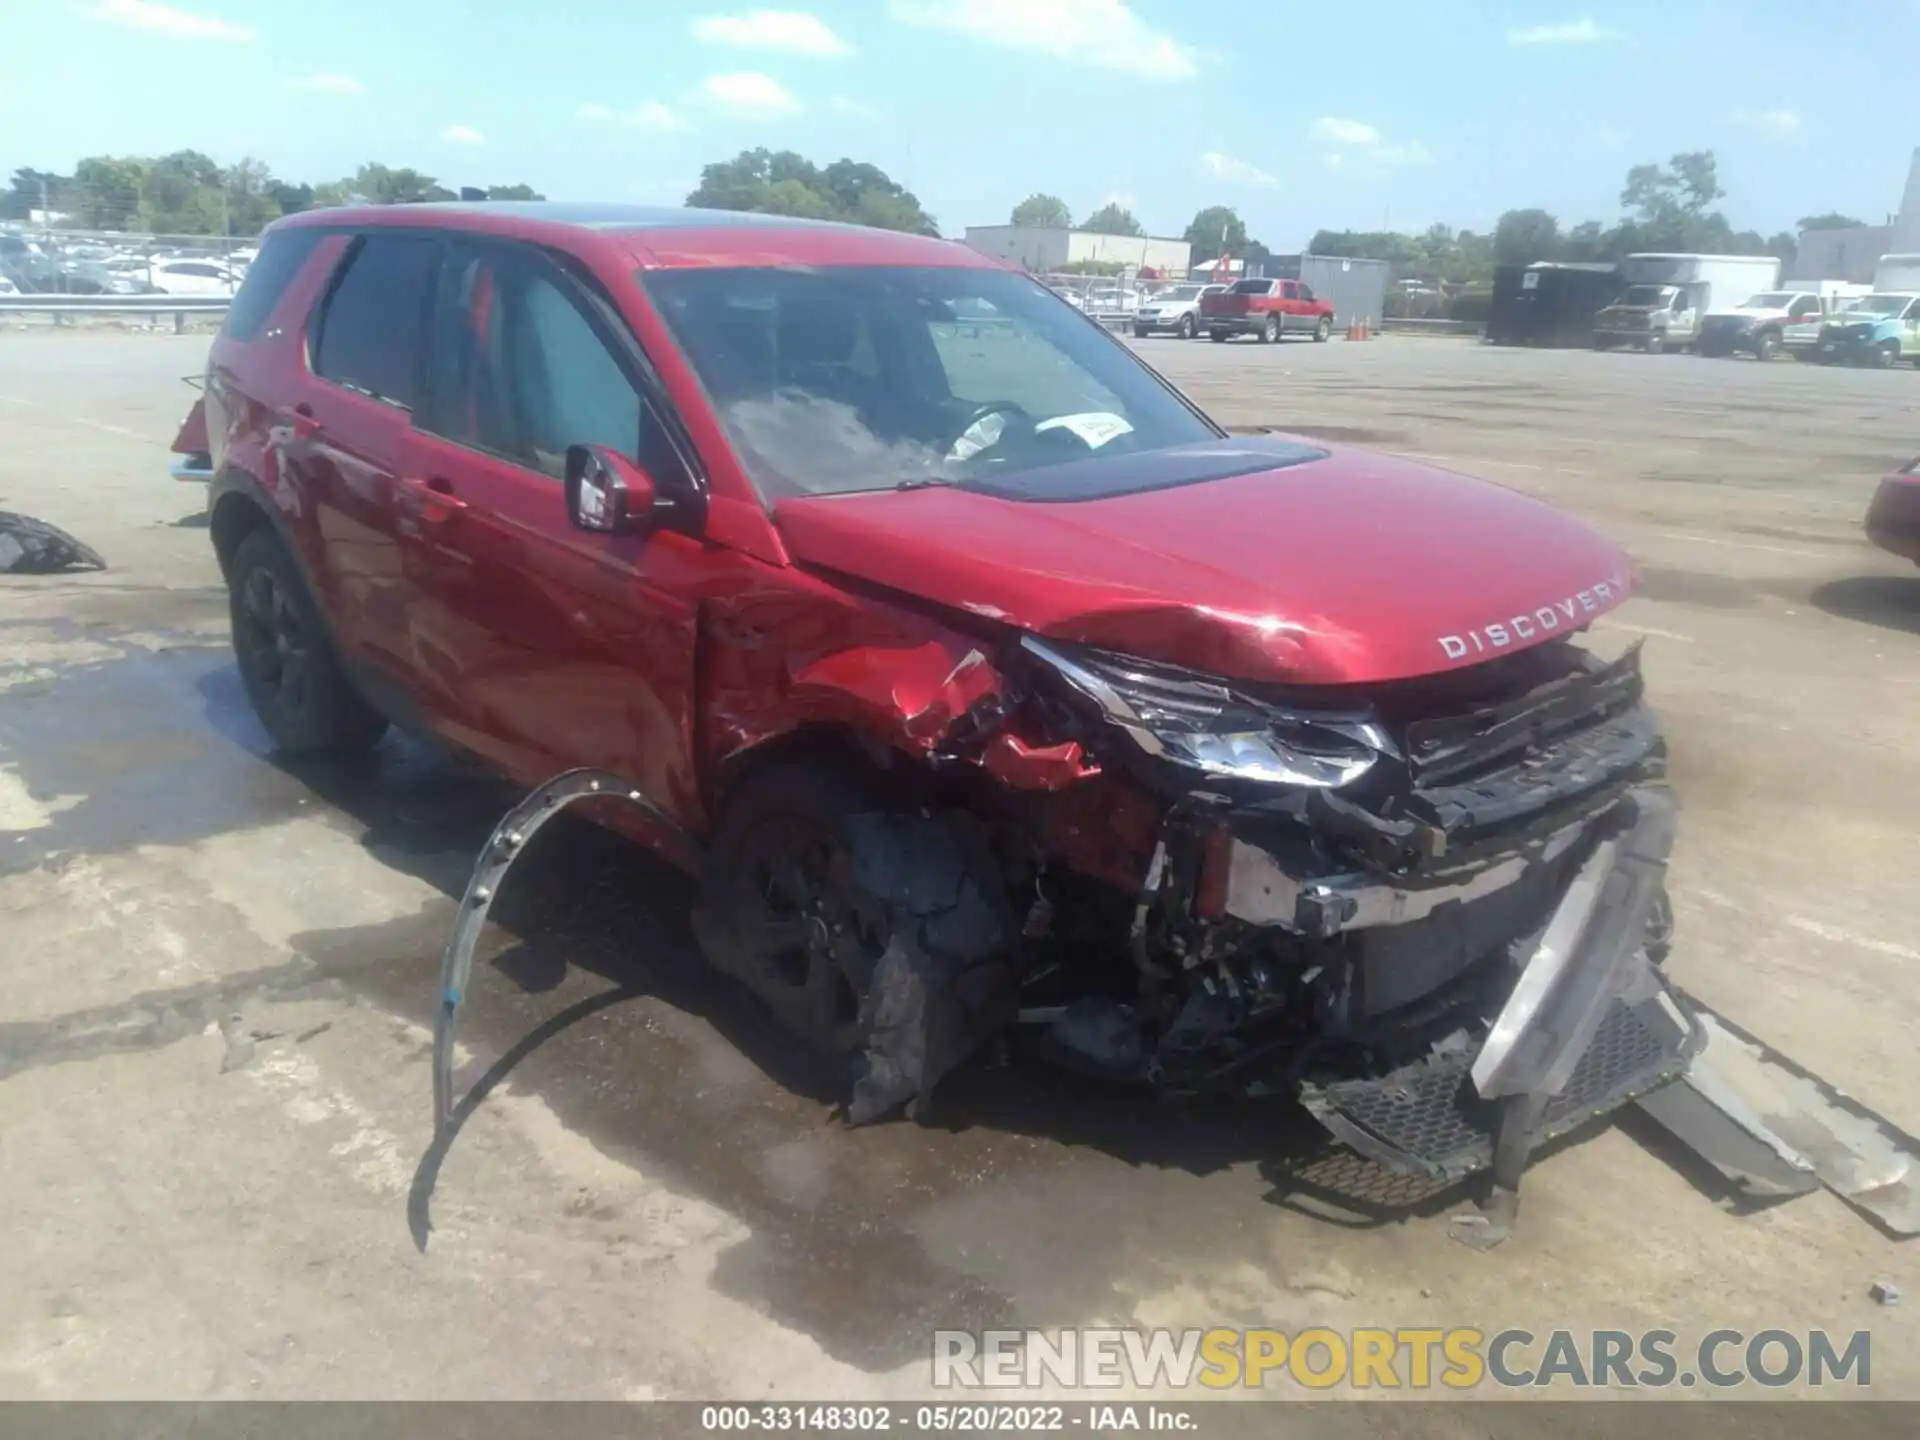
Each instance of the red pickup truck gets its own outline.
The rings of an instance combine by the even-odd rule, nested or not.
[[[1234,334],[1253,334],[1263,343],[1275,343],[1287,334],[1309,333],[1316,342],[1328,341],[1335,321],[1332,303],[1315,298],[1308,284],[1296,280],[1246,279],[1234,283],[1225,293],[1205,295],[1200,306],[1201,320],[1213,341],[1222,343]]]

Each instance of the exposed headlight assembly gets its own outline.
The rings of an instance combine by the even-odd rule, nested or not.
[[[1106,720],[1122,731],[1146,754],[1212,776],[1243,781],[1335,789],[1356,780],[1394,747],[1379,727],[1359,717],[1304,715],[1242,696],[1217,680],[1169,666],[1105,652],[1060,647],[1028,635],[1022,638],[1023,649],[1052,668],[1067,684],[1098,706]]]

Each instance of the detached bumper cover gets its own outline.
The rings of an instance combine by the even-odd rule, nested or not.
[[[1624,799],[1614,833],[1601,840],[1571,879],[1481,1045],[1423,1059],[1386,1075],[1303,1087],[1305,1107],[1334,1135],[1362,1153],[1398,1171],[1440,1177],[1460,1177],[1493,1164],[1504,1099],[1529,1098],[1540,1112],[1531,1143],[1553,1138],[1680,1078],[1702,1042],[1700,1028],[1673,997],[1647,950],[1674,833],[1674,806],[1664,791],[1641,788]]]

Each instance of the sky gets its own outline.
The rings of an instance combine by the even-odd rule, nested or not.
[[[1614,220],[1627,167],[1696,148],[1715,151],[1734,227],[1771,233],[1832,209],[1880,223],[1896,206],[1920,130],[1920,90],[1908,78],[1920,52],[1920,0],[1453,0],[1318,0],[770,0],[768,7],[703,0],[12,0],[0,58],[0,174],[24,165],[66,173],[80,156],[199,149],[224,164],[252,154],[292,181],[337,180],[368,159],[423,170],[449,186],[527,182],[551,198],[679,203],[707,163],[758,146],[873,162],[913,190],[948,234],[1005,220],[1014,203],[1036,190],[1060,195],[1078,217],[1117,198],[1154,234],[1180,234],[1199,207],[1230,203],[1272,249],[1299,249],[1317,229],[1490,228],[1501,210],[1539,205],[1571,224]]]

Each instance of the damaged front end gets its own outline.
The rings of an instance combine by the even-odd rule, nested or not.
[[[1638,648],[1607,664],[1565,640],[1447,675],[1328,696],[1228,683],[1140,660],[1024,636],[1019,647],[1027,716],[1051,739],[1077,742],[1103,771],[1047,830],[1022,964],[1021,1016],[1058,1059],[1179,1092],[1293,1093],[1338,1138],[1393,1169],[1449,1180],[1491,1167],[1509,1192],[1529,1148],[1678,1077],[1698,1041],[1659,973],[1670,921],[1663,879],[1675,823],[1659,726],[1644,699]],[[1137,886],[1110,914],[1104,941],[1061,921],[1062,895],[1076,885],[1094,911],[1097,891],[1119,882],[1128,815],[1135,816]]]

